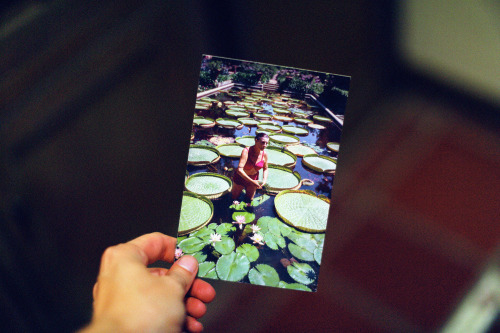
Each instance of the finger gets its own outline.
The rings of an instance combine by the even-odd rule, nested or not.
[[[127,243],[132,244],[138,247],[145,255],[147,261],[144,263],[147,265],[155,262],[159,260],[170,262],[174,262],[174,255],[177,241],[176,238],[168,236],[158,232],[154,232],[156,233],[147,234],[139,237]]]
[[[190,291],[189,290],[189,295],[196,298],[200,299],[203,302],[207,303],[212,302],[216,295],[216,292],[214,288],[207,282],[199,278],[194,281]]]
[[[206,314],[207,309],[205,303],[198,299],[193,297],[188,297],[185,304],[186,306],[186,310],[188,314],[189,315],[197,319],[201,318],[202,316]]]
[[[159,267],[151,267],[153,268],[148,268],[148,271],[152,274],[158,276],[166,276],[168,271],[168,269]]]
[[[190,316],[187,316],[186,319],[185,325],[185,329],[190,332],[196,333],[204,331],[203,330],[203,325],[198,321],[194,318]]]
[[[96,282],[93,287],[93,299],[96,299],[97,298],[98,290],[98,282]]]
[[[196,276],[198,269],[198,261],[193,257],[189,255],[184,255],[171,266],[166,275],[177,281],[184,291],[184,296],[191,287]]]

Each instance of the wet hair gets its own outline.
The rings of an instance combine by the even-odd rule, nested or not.
[[[255,136],[255,140],[260,140],[262,138],[269,138],[268,134],[261,132],[259,133]]]

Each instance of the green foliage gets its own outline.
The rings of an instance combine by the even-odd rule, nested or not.
[[[219,242],[215,242],[215,243],[214,247],[216,251],[224,255],[231,253],[235,248],[235,243],[232,238],[224,236],[225,237],[221,237],[221,239]]]
[[[250,268],[250,262],[247,257],[240,253],[231,252],[230,254],[224,255],[220,257],[216,264],[216,269],[218,277],[223,280],[230,281],[239,281],[243,279],[248,273]]]
[[[240,253],[246,256],[247,258],[250,262],[254,262],[258,259],[260,254],[259,253],[258,249],[253,245],[249,244],[242,244],[236,249],[236,253]]]
[[[310,288],[302,284],[298,283],[287,283],[283,281],[280,281],[278,285],[278,287],[283,288],[296,290],[307,291],[312,291]]]
[[[287,271],[291,278],[300,283],[307,285],[313,283],[316,278],[316,274],[312,268],[311,267],[311,266],[305,263],[299,263],[295,262],[291,265],[287,267]]]
[[[232,81],[236,83],[239,83],[247,85],[254,85],[258,83],[258,79],[259,79],[257,75],[253,73],[237,72],[232,77]]]
[[[236,226],[230,223],[223,223],[216,227],[216,233],[222,235],[220,236],[225,236],[230,237],[233,235],[236,230]]]
[[[259,264],[250,270],[248,276],[249,280],[252,284],[270,286],[277,287],[280,281],[279,275],[274,268],[268,265],[264,264]]]

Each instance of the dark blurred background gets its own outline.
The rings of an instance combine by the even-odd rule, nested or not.
[[[191,123],[202,53],[352,76],[318,292],[310,293],[214,281],[218,295],[203,321],[207,332],[476,332],[493,332],[499,329],[500,279],[499,266],[500,214],[499,60],[500,10],[495,1],[449,1],[447,6],[431,1],[274,1],[125,1],[45,1],[4,2],[0,9],[0,206],[0,302],[4,331],[71,331],[85,324],[91,316],[92,292],[101,254],[106,247],[154,230],[176,236]]]

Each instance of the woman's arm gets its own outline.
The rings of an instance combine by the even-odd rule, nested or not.
[[[263,173],[263,180],[261,184],[259,185],[264,186],[266,184],[268,175],[268,157],[266,152],[264,150],[264,157],[263,155],[264,160]]]
[[[257,180],[252,180],[244,170],[244,166],[245,166],[248,159],[248,155],[249,149],[243,149],[238,166],[237,171],[243,178],[254,184],[260,188],[260,185]]]

